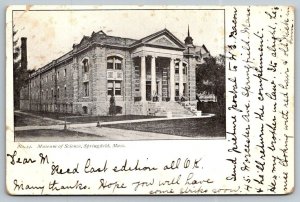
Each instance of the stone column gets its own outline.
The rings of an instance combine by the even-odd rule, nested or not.
[[[182,60],[180,60],[179,63],[179,96],[182,96],[183,94],[183,67]]]
[[[175,101],[175,69],[174,60],[172,57],[170,60],[170,101]]]
[[[152,94],[151,98],[152,98],[151,100],[153,101],[153,98],[157,92],[156,91],[156,60],[155,56],[152,56],[151,61],[151,96]]]
[[[141,101],[146,101],[146,60],[145,56],[141,56],[141,74],[140,83],[141,97]]]

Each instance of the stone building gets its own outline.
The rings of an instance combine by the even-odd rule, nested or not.
[[[27,84],[22,87],[20,94],[20,106],[21,110],[30,110],[79,114],[102,115],[108,115],[110,97],[114,95],[116,103],[120,110],[119,113],[124,114],[146,114],[163,106],[180,106],[176,101],[188,101],[192,106],[196,101],[196,88],[195,69],[198,64],[202,63],[204,58],[210,56],[209,52],[204,45],[200,46],[193,45],[193,40],[189,33],[189,31],[184,43],[177,38],[167,29],[164,29],[155,33],[138,40],[133,39],[110,36],[101,31],[92,33],[91,36],[84,36],[79,44],[74,44],[71,51],[60,57],[30,74]]]

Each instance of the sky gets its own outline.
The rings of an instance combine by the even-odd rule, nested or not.
[[[96,32],[102,30],[108,35],[139,39],[165,28],[172,32],[182,43],[187,35],[187,27],[190,26],[190,34],[194,41],[194,45],[200,45],[204,44],[213,56],[216,56],[224,53],[224,10],[93,10],[91,11],[14,11],[13,16],[13,23],[18,31],[16,37],[27,37],[28,65],[28,69],[38,69],[71,50],[74,43],[78,44],[84,35],[90,36],[93,31]]]

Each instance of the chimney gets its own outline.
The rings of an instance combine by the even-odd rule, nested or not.
[[[25,37],[21,37],[21,67],[23,70],[27,70],[27,63],[28,65],[27,58],[27,38]]]

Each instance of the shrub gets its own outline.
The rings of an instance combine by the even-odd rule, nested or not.
[[[141,101],[141,97],[134,97],[134,102],[138,102]]]
[[[113,94],[110,98],[110,104],[109,111],[109,115],[113,116],[116,115],[116,109],[115,98]]]

